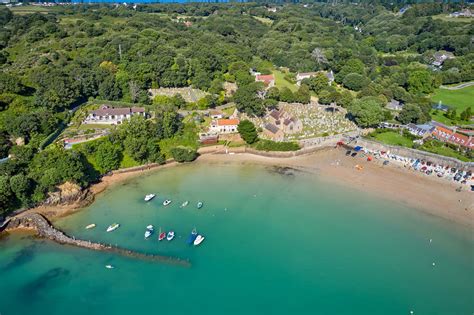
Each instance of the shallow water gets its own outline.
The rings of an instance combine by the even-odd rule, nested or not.
[[[412,310],[417,314],[472,314],[474,310],[474,240],[473,231],[432,216],[321,181],[317,176],[288,169],[254,166],[192,164],[166,169],[119,184],[99,196],[94,204],[78,213],[56,223],[69,234],[80,238],[109,243],[147,253],[157,253],[190,259],[191,268],[139,261],[110,254],[63,246],[22,235],[12,235],[0,243],[0,315],[19,314],[128,314],[140,312],[167,314],[407,314]],[[150,240],[144,240],[144,231],[148,223],[167,231],[172,228],[178,236],[172,241],[158,242],[156,233]],[[187,246],[185,240],[194,226],[207,237],[200,247]],[[105,233],[106,226],[118,221],[122,227],[111,233]],[[149,203],[143,202],[143,196],[151,191],[159,196]],[[186,199],[191,202],[184,210],[178,206]],[[172,204],[166,207],[162,205],[163,199],[172,199]],[[201,199],[205,206],[198,211],[195,204]],[[83,229],[90,223],[98,224],[94,230]],[[106,264],[114,264],[115,270],[105,269]]]

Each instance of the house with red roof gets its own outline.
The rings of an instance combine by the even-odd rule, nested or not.
[[[450,129],[447,127],[440,124],[436,124],[435,128],[432,132],[432,135],[434,138],[444,142],[447,142],[461,146],[465,148],[472,149],[474,148],[474,138],[472,137]]]
[[[210,127],[209,131],[212,133],[223,134],[234,133],[238,132],[237,127],[239,123],[239,119],[217,119],[212,121]]]
[[[274,86],[275,84],[275,79],[273,74],[267,75],[262,75],[260,74],[255,76],[255,81],[258,82],[263,82],[266,88],[269,88]]]

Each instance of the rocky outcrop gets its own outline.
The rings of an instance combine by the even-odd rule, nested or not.
[[[105,251],[125,256],[148,261],[166,263],[188,267],[192,266],[188,260],[183,260],[178,258],[159,255],[150,255],[137,252],[106,244],[98,243],[77,239],[67,235],[63,232],[57,229],[43,216],[37,213],[27,213],[25,214],[19,215],[10,219],[6,225],[6,230],[20,229],[28,229],[36,231],[39,236],[64,245],[71,245],[92,250]]]
[[[49,193],[48,198],[44,202],[45,205],[50,205],[69,204],[76,203],[88,198],[89,191],[86,189],[82,189],[78,184],[67,182],[57,187],[57,190]]]

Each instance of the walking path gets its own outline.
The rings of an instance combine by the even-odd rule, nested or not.
[[[441,85],[440,88],[450,90],[457,90],[474,85],[474,81],[470,81],[472,82],[463,83],[456,86],[447,86]]]

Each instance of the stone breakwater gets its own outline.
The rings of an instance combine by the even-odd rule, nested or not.
[[[64,245],[69,245],[93,250],[110,252],[116,254],[127,257],[139,259],[147,261],[165,263],[186,267],[190,267],[191,263],[187,260],[173,257],[158,255],[150,255],[110,245],[82,240],[69,236],[56,228],[43,216],[37,213],[26,213],[28,214],[19,215],[10,219],[6,225],[6,230],[23,229],[35,230],[39,236]]]

